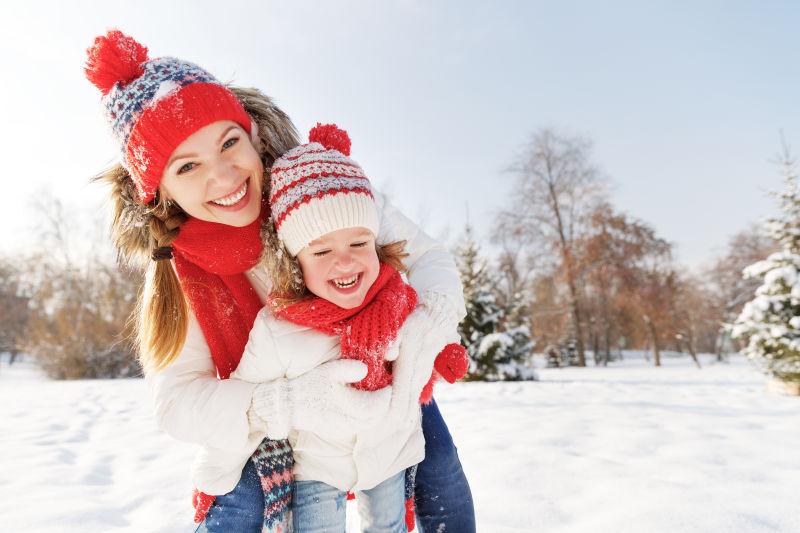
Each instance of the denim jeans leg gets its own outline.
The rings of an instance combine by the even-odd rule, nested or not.
[[[406,533],[405,518],[405,470],[384,481],[375,487],[358,493],[357,500],[361,523],[362,533]]]
[[[294,533],[345,533],[346,527],[346,493],[319,481],[295,481],[293,492],[293,515]]]
[[[419,464],[416,476],[415,497],[417,523],[422,533],[437,533],[441,531],[457,533],[472,533],[476,531],[473,500],[469,484],[464,473],[453,440],[434,400],[422,407],[422,426],[425,439],[426,458]]]
[[[217,496],[204,521],[197,530],[198,533],[228,533],[232,532],[249,533],[261,533],[264,519],[264,501],[263,492],[253,461],[247,461],[240,480],[234,490],[224,495]]]

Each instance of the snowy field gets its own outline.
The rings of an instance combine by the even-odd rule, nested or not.
[[[635,357],[607,368],[540,369],[541,382],[496,384],[477,383],[440,386],[436,395],[456,441],[475,496],[479,533],[543,532],[629,533],[686,532],[800,532],[800,398],[765,392],[765,378],[738,356],[728,364],[706,364],[698,371],[688,358],[667,358],[660,370]],[[138,380],[54,382],[43,379],[27,362],[8,367],[5,360],[0,368],[0,532],[192,532],[188,471],[194,449],[162,434],[155,426],[144,383]]]

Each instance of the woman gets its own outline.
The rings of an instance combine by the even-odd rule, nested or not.
[[[279,397],[283,418],[302,411],[307,424],[365,424],[387,417],[405,420],[417,405],[417,398],[431,371],[433,359],[464,313],[460,282],[451,256],[378,195],[382,229],[379,242],[408,241],[409,281],[421,296],[417,320],[431,324],[425,335],[398,334],[399,353],[390,397],[352,389],[325,365],[278,390],[268,384],[255,385],[227,378],[237,365],[257,313],[268,291],[265,275],[254,268],[262,249],[258,229],[270,213],[264,173],[278,156],[299,143],[290,120],[257,90],[228,89],[199,66],[173,58],[149,59],[145,47],[115,29],[97,38],[88,52],[86,75],[101,91],[107,119],[122,151],[122,164],[99,177],[112,185],[114,240],[122,256],[146,269],[144,287],[136,313],[140,359],[154,397],[158,424],[176,439],[211,447],[238,448],[248,441],[251,423],[270,425],[270,420],[257,419],[251,404]],[[285,522],[291,454],[283,441],[264,441],[237,479],[220,481],[230,492],[216,499],[200,528],[206,531],[258,531]],[[421,530],[474,531],[474,514],[468,485],[449,434],[434,402],[422,410],[427,458],[419,465],[415,495]]]

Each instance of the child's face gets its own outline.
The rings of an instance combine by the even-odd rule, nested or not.
[[[377,278],[380,267],[373,234],[365,228],[346,228],[329,233],[312,242],[301,250],[297,257],[302,271],[305,284],[312,293],[347,310],[361,305],[369,289]]]
[[[261,184],[263,176],[263,164],[246,131],[233,121],[217,121],[200,129],[182,142],[174,151],[164,170],[160,186],[162,194],[178,203],[189,215],[202,220],[240,227],[246,226],[255,220],[259,214],[261,205]]]

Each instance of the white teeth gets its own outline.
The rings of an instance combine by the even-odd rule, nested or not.
[[[236,192],[229,196],[216,200],[212,200],[212,204],[213,203],[224,206],[230,206],[235,204],[243,198],[247,191],[248,185],[247,187],[248,181],[246,180],[241,188]]]
[[[359,277],[360,276],[356,275],[349,278],[340,279],[332,280],[335,285],[340,288],[347,288],[355,284]]]

